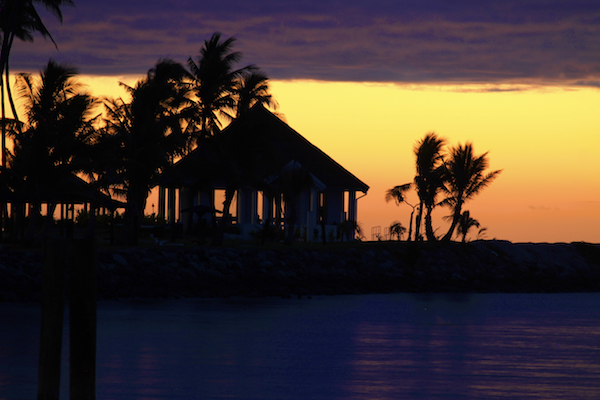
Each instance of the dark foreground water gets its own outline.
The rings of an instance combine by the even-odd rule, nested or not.
[[[97,399],[467,399],[511,398],[516,399],[600,399],[600,294],[583,294],[374,295],[319,297],[298,299],[168,300],[100,302],[98,314],[97,369]],[[36,399],[36,389],[40,310],[36,305],[2,303],[0,307],[0,399]],[[68,399],[68,355],[64,353],[62,398]]]

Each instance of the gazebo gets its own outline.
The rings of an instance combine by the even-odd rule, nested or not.
[[[212,220],[210,213],[196,215],[190,213],[182,218],[181,211],[196,210],[214,210],[225,189],[236,190],[235,205],[230,211],[233,224],[237,226],[243,239],[249,239],[251,232],[261,230],[264,224],[275,224],[286,230],[292,222],[298,235],[306,240],[321,240],[324,228],[327,238],[339,238],[340,227],[345,221],[357,222],[357,193],[367,194],[368,186],[307,140],[278,117],[261,105],[256,105],[245,114],[234,121],[216,137],[205,140],[192,152],[180,160],[162,177],[159,192],[159,217],[167,216],[171,222],[180,221],[185,232],[201,218]],[[165,215],[166,188],[169,190],[169,207]],[[179,192],[178,213],[175,209],[175,192]]]

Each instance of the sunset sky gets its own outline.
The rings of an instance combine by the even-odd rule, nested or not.
[[[600,243],[600,7],[599,1],[523,1],[353,1],[311,0],[288,2],[271,0],[215,2],[179,1],[75,1],[76,8],[65,7],[63,25],[43,10],[39,11],[60,49],[37,35],[34,43],[15,42],[11,55],[11,72],[38,72],[50,58],[79,67],[81,79],[95,95],[120,95],[118,81],[132,83],[163,57],[184,63],[196,56],[203,42],[217,31],[237,38],[235,49],[245,54],[240,65],[255,64],[271,77],[271,91],[279,105],[278,111],[288,124],[370,186],[367,196],[359,200],[359,221],[370,240],[372,226],[386,227],[396,219],[407,227],[411,207],[384,203],[384,190],[414,179],[414,143],[432,130],[454,145],[471,140],[477,153],[489,152],[491,168],[504,170],[495,182],[464,207],[487,228],[486,237],[522,242],[586,241]],[[434,211],[435,225],[444,233],[448,225],[440,219],[450,211],[441,208]]]

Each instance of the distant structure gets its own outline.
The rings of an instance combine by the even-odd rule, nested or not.
[[[293,224],[296,237],[309,241],[322,240],[324,228],[326,240],[342,239],[343,230],[351,226],[350,240],[354,239],[354,225],[345,221],[357,221],[357,193],[367,194],[369,187],[308,141],[274,114],[261,105],[257,105],[234,121],[216,137],[203,140],[196,149],[175,164],[172,169],[163,175],[159,188],[158,215],[172,222],[177,221],[182,223],[184,231],[189,232],[200,222],[209,225],[223,217],[214,218],[222,211],[225,189],[237,191],[230,210],[232,224],[242,239],[251,239],[251,233],[264,229],[264,224],[270,224],[283,230]]]

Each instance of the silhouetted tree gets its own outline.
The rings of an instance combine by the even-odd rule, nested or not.
[[[389,231],[390,229],[390,241],[394,235],[396,236],[398,241],[400,241],[402,236],[406,231],[406,228],[402,226],[402,224],[398,221],[394,221],[390,226]]]
[[[412,236],[413,216],[414,218],[415,209],[418,209],[418,205],[414,205],[407,202],[406,197],[406,193],[411,189],[412,185],[411,183],[406,183],[408,184],[399,185],[387,190],[385,197],[386,202],[395,201],[397,205],[404,203],[410,206],[412,209],[410,216],[408,239],[406,240],[410,241]]]
[[[452,208],[452,221],[449,229],[442,239],[446,242],[450,240],[461,217],[463,204],[477,195],[495,179],[500,174],[501,170],[485,172],[489,165],[487,156],[487,152],[478,156],[474,156],[473,147],[471,143],[463,145],[458,145],[450,150],[450,154],[445,163],[444,173],[443,177],[445,184],[442,188],[447,195],[444,204]]]
[[[237,189],[250,174],[247,154],[253,145],[239,151],[239,145],[219,137],[223,123],[240,117],[256,104],[271,106],[277,105],[268,92],[268,77],[254,66],[250,65],[235,70],[235,64],[241,60],[241,53],[232,51],[235,38],[223,40],[217,31],[210,39],[205,41],[196,59],[189,57],[188,64],[192,79],[192,88],[196,97],[199,114],[199,128],[196,137],[196,143],[211,137],[215,138],[211,144],[221,159],[223,171],[227,177],[227,184],[223,206],[223,216],[219,230],[212,243],[219,245],[222,241],[222,236],[229,222],[229,210]]]
[[[199,130],[200,138],[212,136],[219,132],[222,126],[221,119],[231,120],[236,109],[236,102],[235,93],[237,80],[246,73],[253,70],[254,66],[247,66],[240,69],[234,69],[234,65],[241,59],[241,53],[231,51],[235,41],[234,37],[221,41],[221,34],[217,32],[213,34],[210,39],[205,41],[195,61],[191,56],[188,60],[188,64],[192,77],[193,91],[197,98],[197,105],[200,111],[200,125]]]
[[[267,75],[260,71],[256,70],[251,70],[242,74],[236,81],[234,87],[234,91],[236,98],[236,118],[238,118],[249,110],[254,106],[258,104],[270,107],[276,108],[277,104],[269,93],[268,79]]]
[[[348,242],[356,238],[359,240],[361,240],[365,237],[362,229],[360,225],[357,221],[351,220],[345,220],[338,225],[339,237],[342,242],[344,241],[344,235]]]
[[[462,243],[466,242],[466,237],[468,233],[471,228],[475,227],[480,228],[480,222],[470,216],[470,212],[467,210],[461,214],[457,226],[458,234],[462,236]],[[481,234],[481,229],[480,232]]]
[[[77,73],[76,68],[60,65],[51,60],[41,73],[40,79],[36,81],[28,74],[17,75],[17,89],[23,102],[27,118],[26,130],[14,137],[14,154],[11,158],[11,173],[21,180],[14,189],[30,202],[34,211],[31,226],[34,227],[40,204],[46,200],[49,204],[48,216],[53,215],[57,197],[64,188],[64,184],[71,181],[75,174],[90,172],[91,163],[88,156],[96,138],[96,131],[93,126],[92,111],[96,103],[95,99],[87,93],[81,92],[81,86],[74,80]],[[29,230],[29,237],[33,233]]]
[[[12,99],[9,81],[9,59],[10,53],[15,37],[23,41],[33,42],[33,33],[38,32],[44,37],[49,37],[55,45],[56,45],[50,33],[43,23],[33,3],[38,3],[44,6],[62,22],[62,17],[61,6],[66,5],[73,5],[72,0],[0,0],[0,28],[2,31],[2,47],[0,53],[0,81],[2,101],[2,120],[5,121],[4,95],[6,90],[10,101],[14,119],[18,120],[16,108]],[[2,135],[2,164],[5,166],[6,156],[5,130],[3,126]]]
[[[174,157],[184,153],[190,136],[189,121],[195,117],[196,113],[193,103],[188,96],[189,91],[183,80],[189,75],[181,65],[170,60],[162,60],[142,79],[133,87],[124,85],[131,96],[131,100],[128,104],[121,99],[107,100],[105,104],[107,112],[106,134],[103,138],[103,148],[114,150],[106,155],[113,157],[106,163],[113,166],[105,171],[105,179],[116,185],[117,191],[126,195],[127,203],[125,218],[127,229],[127,239],[132,243],[137,243],[139,226],[143,218],[147,197],[156,177],[171,165]]]
[[[439,138],[435,133],[431,132],[416,144],[414,151],[416,158],[416,169],[415,184],[420,201],[419,210],[416,221],[415,236],[418,240],[420,236],[420,226],[424,207],[426,211],[425,220],[425,224],[426,234],[428,241],[437,241],[432,225],[432,218],[431,214],[434,207],[438,205],[436,201],[436,197],[442,190],[444,182],[443,180],[444,164],[442,150],[445,143],[445,139]]]

